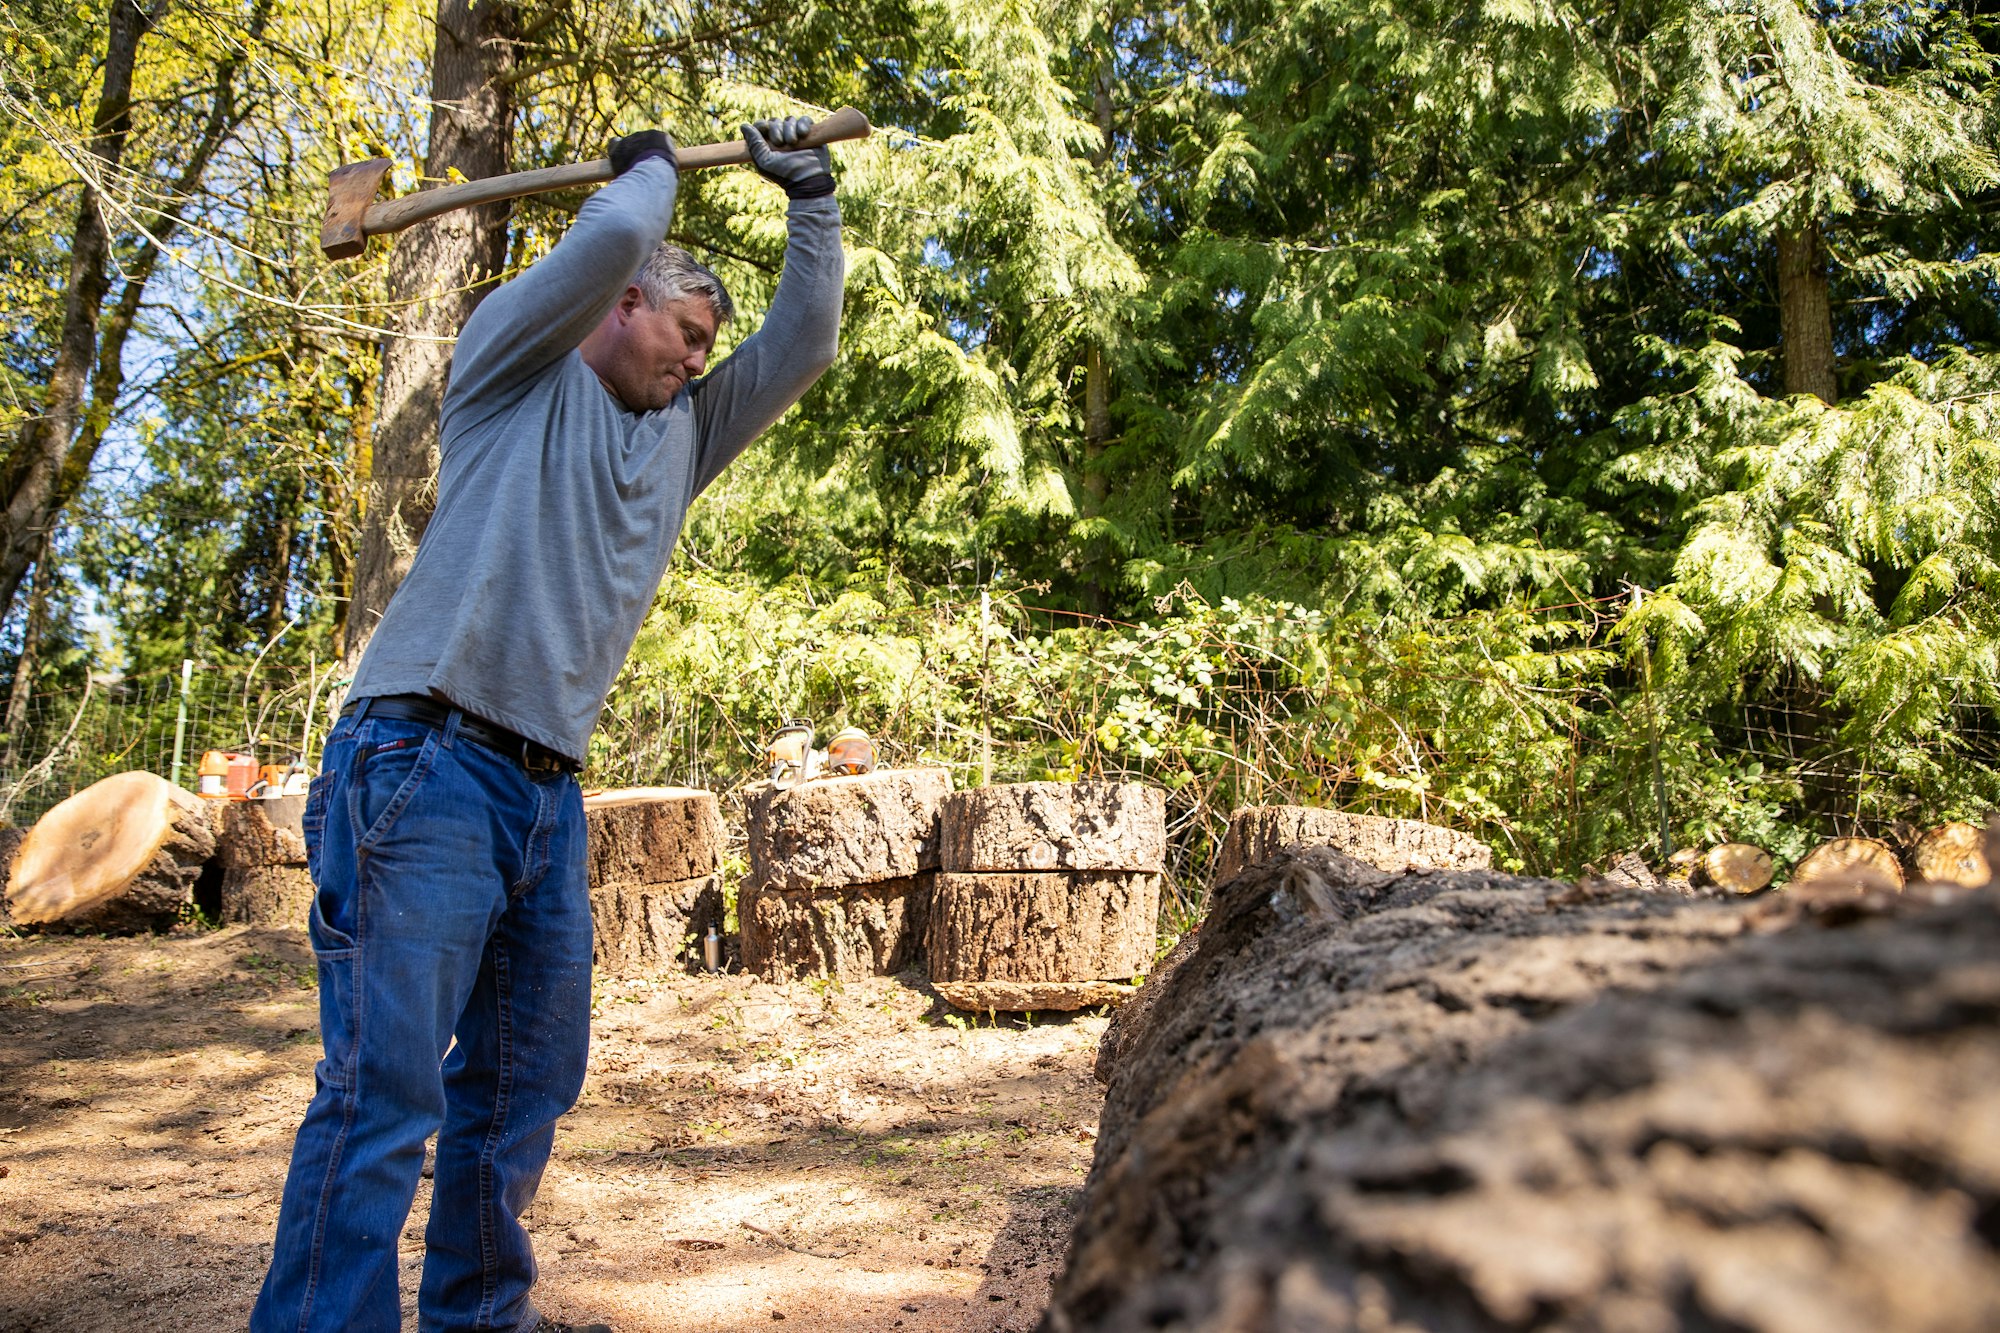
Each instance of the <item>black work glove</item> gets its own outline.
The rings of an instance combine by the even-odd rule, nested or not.
[[[678,172],[678,162],[674,146],[669,136],[662,130],[650,129],[623,136],[612,141],[609,151],[609,157],[615,178],[624,174],[639,162],[651,158],[662,158]]]
[[[753,165],[762,175],[780,185],[791,199],[822,197],[834,193],[835,185],[831,172],[830,155],[825,147],[798,149],[793,147],[811,128],[814,122],[808,117],[800,116],[759,121],[740,128]]]

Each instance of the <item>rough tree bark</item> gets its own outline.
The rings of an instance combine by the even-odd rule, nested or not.
[[[1785,394],[1814,394],[1830,405],[1838,400],[1826,254],[1817,222],[1798,228],[1781,228],[1777,233],[1780,336]]]
[[[2000,996],[1991,962],[2000,943],[2000,899],[1954,886],[1857,896],[1851,891],[1697,900],[1469,871],[1379,872],[1332,851],[1313,851],[1267,863],[1226,884],[1192,942],[1112,1021],[1099,1056],[1109,1087],[1072,1248],[1040,1333],[1257,1333],[1383,1329],[1920,1329],[1971,1333],[2000,1321],[2000,1265],[1995,1262],[1994,1110],[2000,1085]]]
[[[456,334],[505,266],[509,203],[451,212],[396,237],[390,263],[389,301],[406,312],[401,332],[386,348],[376,432],[371,449],[362,536],[353,571],[352,597],[344,619],[345,669],[351,674],[394,590],[406,574],[434,504],[436,422]],[[432,72],[432,115],[425,175],[439,181],[455,170],[470,180],[503,174],[511,163],[513,109],[509,77],[515,65],[516,6],[497,0],[439,0]]]

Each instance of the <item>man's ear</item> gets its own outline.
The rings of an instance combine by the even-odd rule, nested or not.
[[[641,288],[635,285],[628,285],[615,308],[622,319],[627,319],[640,307],[645,304],[645,297]]]

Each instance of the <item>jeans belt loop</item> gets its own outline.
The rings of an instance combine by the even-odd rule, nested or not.
[[[443,748],[452,748],[458,736],[461,724],[466,715],[462,709],[454,706],[450,708],[442,728],[442,733],[440,743]]]
[[[355,708],[351,716],[352,723],[357,727],[366,720],[371,707],[375,701],[375,695],[361,700]]]

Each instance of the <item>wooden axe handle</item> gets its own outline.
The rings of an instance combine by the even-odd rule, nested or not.
[[[450,211],[565,188],[602,183],[613,178],[611,163],[604,159],[507,174],[491,178],[423,190],[392,201],[368,204],[389,165],[385,158],[339,168],[329,179],[329,200],[321,237],[322,250],[329,258],[342,259],[360,254],[368,236],[394,233]],[[872,128],[863,113],[846,106],[817,121],[796,147],[807,148],[868,137]],[[677,156],[681,171],[750,163],[747,147],[741,139],[679,148]]]

